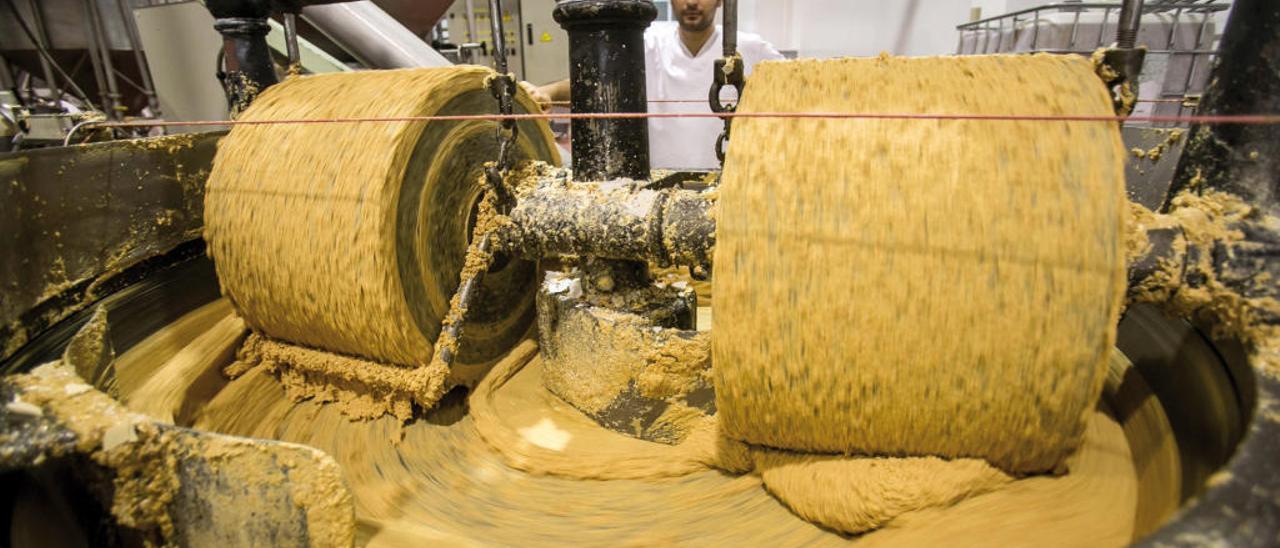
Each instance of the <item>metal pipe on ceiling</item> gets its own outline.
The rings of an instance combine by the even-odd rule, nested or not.
[[[39,3],[35,0],[29,0],[28,4],[34,20],[35,36],[41,43],[32,45],[38,49],[42,48],[47,52],[51,52],[52,48]],[[52,102],[56,103],[61,100],[63,93],[56,79],[50,60],[41,55],[39,59],[46,86],[50,90]]]
[[[723,5],[723,55],[727,57],[734,56],[737,52],[738,10],[738,4],[737,0],[724,0]]]
[[[145,58],[139,32],[129,4],[126,0],[120,0],[117,4],[126,32],[126,37],[134,56],[135,62],[141,78],[142,90],[147,99],[148,107],[151,111],[152,116],[161,117],[161,110],[148,64]]]
[[[1129,49],[1135,47],[1143,11],[1143,0],[1124,0],[1120,11],[1117,30],[1117,47]]]
[[[104,74],[100,48],[96,28],[92,23],[93,19],[92,13],[94,0],[83,0],[82,5],[84,9],[87,34],[86,46],[93,71],[101,106],[104,112],[108,112],[112,110]]]
[[[119,119],[123,116],[125,109],[122,103],[122,96],[119,91],[117,79],[113,62],[111,58],[111,50],[102,16],[97,0],[86,0],[86,8],[89,18],[88,23],[93,30],[91,38],[97,42],[97,48],[101,55],[102,68],[106,84],[106,95],[108,103],[108,115],[115,119]]]
[[[287,12],[283,14],[283,24],[285,36],[286,56],[290,71],[300,63],[300,54],[297,29],[297,14],[293,12]]]
[[[365,0],[337,4],[315,5],[303,8],[301,14],[304,19],[366,66],[378,69],[452,66],[450,62],[419,37],[371,1]]]

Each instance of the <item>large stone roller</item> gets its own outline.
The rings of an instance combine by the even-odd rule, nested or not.
[[[726,435],[752,444],[812,452],[896,456],[980,457],[1015,474],[1053,470],[1077,447],[1101,391],[1125,289],[1123,148],[1114,122],[1028,120],[779,119],[737,119],[721,185],[713,279],[715,323],[712,346],[718,412]],[[1110,98],[1087,60],[1070,55],[850,59],[761,64],[738,106],[740,112],[805,111],[1107,117],[1113,113]]]
[[[949,58],[872,58],[761,64],[745,92],[739,112],[934,113],[1032,117],[1020,120],[936,120],[743,117],[737,120],[717,200],[681,190],[618,190],[617,184],[580,187],[552,183],[524,196],[513,212],[507,245],[531,256],[570,254],[697,265],[714,255],[712,351],[717,407],[725,435],[750,444],[809,452],[891,456],[920,455],[982,458],[1008,471],[1025,474],[1053,470],[1080,445],[1087,418],[1098,401],[1126,285],[1122,146],[1114,122],[1045,120],[1057,116],[1111,117],[1110,96],[1089,62],[1079,57],[1038,55]]]
[[[488,120],[442,121],[384,121],[237,125],[220,145],[205,197],[206,238],[224,291],[251,329],[268,340],[289,342],[287,349],[271,344],[275,356],[307,379],[342,386],[360,384],[373,388],[373,399],[398,402],[398,414],[404,416],[409,398],[429,407],[448,385],[469,383],[526,332],[533,319],[534,264],[523,261],[508,262],[486,275],[483,296],[470,310],[465,340],[450,379],[424,378],[424,370],[459,278],[483,188],[480,182],[483,163],[497,158],[496,122]],[[476,67],[350,73],[293,78],[266,90],[239,119],[243,122],[496,113],[497,103],[484,82],[493,71]],[[514,159],[558,162],[558,155],[545,122],[521,120]],[[523,93],[515,104],[518,114],[538,109]],[[307,350],[317,349],[360,360],[347,362]]]

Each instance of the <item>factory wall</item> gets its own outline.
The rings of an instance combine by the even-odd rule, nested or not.
[[[973,0],[973,6],[981,9],[981,18],[986,18],[1050,3],[1054,0]]]
[[[866,56],[885,52],[901,55],[935,55],[956,53],[958,38],[956,25],[978,18],[986,18],[1051,3],[1055,0],[739,0],[741,30],[760,34],[785,53],[803,57]],[[1216,18],[1220,24],[1227,18],[1224,12]]]
[[[958,37],[955,26],[969,20],[971,7],[981,3],[1002,4],[1006,2],[993,0],[904,0],[889,2],[881,0],[740,0],[740,18],[742,30],[759,33],[781,50],[791,50],[801,57],[867,56],[886,52],[903,55],[931,55],[955,53]],[[989,14],[1004,13],[1002,8]]]

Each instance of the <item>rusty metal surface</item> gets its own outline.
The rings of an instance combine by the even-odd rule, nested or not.
[[[0,155],[0,284],[0,361],[13,354],[36,334],[88,305],[101,296],[94,284],[143,260],[162,254],[198,237],[202,226],[203,187],[220,134],[193,135],[110,142],[73,147],[55,148]]]

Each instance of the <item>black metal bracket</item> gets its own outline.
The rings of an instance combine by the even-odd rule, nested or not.
[[[1127,116],[1132,112],[1138,93],[1138,78],[1141,72],[1147,49],[1138,46],[1136,42],[1143,9],[1143,0],[1124,0],[1121,6],[1118,25],[1116,42],[1114,46],[1104,50],[1100,66],[1098,67],[1099,75],[1112,92],[1114,109],[1119,116]]]
[[[711,110],[716,113],[732,113],[736,111],[736,104],[725,105],[720,97],[721,90],[726,86],[732,86],[737,92],[737,96],[741,98],[745,83],[743,60],[738,54],[734,53],[730,56],[715,60],[714,71],[714,78],[709,97]],[[722,166],[725,159],[725,147],[730,137],[732,118],[725,117],[723,131],[716,141],[716,155]]]
[[[745,70],[743,60],[737,51],[737,0],[723,0],[723,57],[715,61],[713,82],[709,94],[710,109],[716,113],[732,113],[736,111],[736,105],[725,105],[720,96],[721,90],[726,86],[731,86],[736,90],[738,100],[742,97],[745,84]],[[717,139],[715,146],[716,155],[722,166],[725,159],[725,148],[730,138],[732,117],[723,117],[724,129]]]
[[[1099,76],[1111,91],[1114,109],[1118,116],[1127,116],[1132,112],[1138,93],[1138,77],[1141,72],[1147,49],[1138,47],[1130,48],[1111,47],[1103,51],[1102,64],[1099,68]]]

